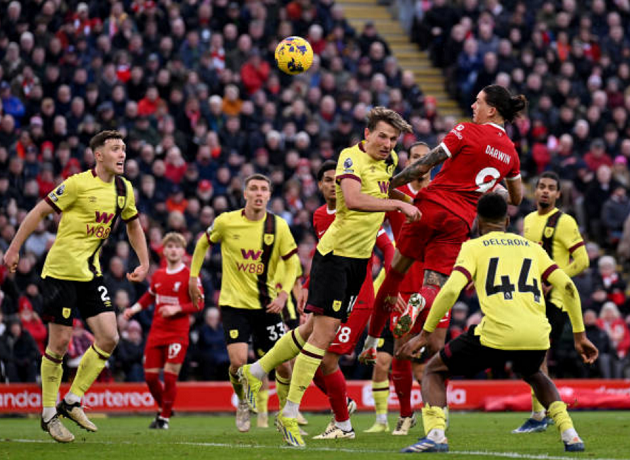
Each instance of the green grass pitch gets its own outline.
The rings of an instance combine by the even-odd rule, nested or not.
[[[147,428],[151,420],[149,416],[117,416],[93,419],[99,428],[99,433],[86,433],[67,420],[63,422],[75,433],[76,441],[70,444],[57,444],[39,428],[39,420],[34,418],[0,418],[0,459],[56,460],[81,459],[133,460],[186,459],[252,460],[257,459],[354,459],[367,458],[371,460],[404,458],[397,450],[414,442],[421,433],[421,427],[417,425],[409,436],[400,437],[389,434],[363,434],[363,430],[370,427],[375,417],[371,414],[357,414],[352,418],[357,437],[353,440],[315,441],[306,436],[306,449],[294,449],[284,446],[281,436],[274,428],[262,429],[254,428],[248,433],[237,433],[233,416],[184,415],[173,417],[169,431],[154,431]],[[452,413],[448,434],[451,453],[447,454],[430,454],[432,458],[500,459],[504,458],[554,460],[581,458],[592,460],[615,459],[630,459],[630,412],[616,411],[571,411],[578,432],[586,442],[586,453],[565,454],[556,429],[553,425],[544,433],[514,435],[509,433],[529,415],[524,413]],[[310,424],[304,428],[313,436],[321,433],[331,417],[324,415],[306,414]],[[390,413],[390,428],[395,424],[396,416]]]

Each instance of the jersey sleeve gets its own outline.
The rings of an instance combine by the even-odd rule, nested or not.
[[[279,253],[282,259],[285,260],[289,259],[292,256],[297,253],[297,246],[293,237],[290,231],[287,223],[281,217],[276,217],[278,220],[278,239],[277,243],[279,247]]]
[[[539,245],[535,244],[533,247],[535,251],[539,269],[540,269],[540,276],[543,282],[547,282],[547,280],[552,273],[559,268],[557,264],[552,260],[544,249]]]
[[[520,159],[518,154],[515,150],[512,159],[514,160],[513,163],[512,167],[506,176],[506,180],[508,180],[508,181],[517,179],[521,177],[520,168]]]
[[[206,231],[206,235],[208,240],[210,244],[214,244],[219,243],[222,239],[222,233],[224,225],[223,224],[223,216],[218,216]]]
[[[564,214],[561,218],[558,224],[558,228],[555,233],[555,237],[558,237],[563,246],[571,253],[572,253],[580,247],[585,245],[585,243],[574,218],[566,214]]]
[[[460,123],[453,128],[443,139],[440,145],[445,151],[449,157],[453,157],[457,155],[462,148],[465,143],[466,129],[466,123]]]
[[[75,176],[71,176],[63,182],[45,197],[45,200],[58,214],[69,208],[74,202],[78,196],[79,192],[78,183]]]
[[[462,246],[453,269],[453,271],[457,271],[463,274],[467,279],[469,283],[475,279],[477,269],[476,258],[474,252],[474,247],[469,242],[465,242]]]
[[[123,208],[121,217],[125,223],[127,223],[139,217],[139,215],[136,207],[134,190],[131,183],[125,179],[123,179],[125,184],[127,194],[125,207]]]
[[[355,155],[353,155],[353,149],[348,148],[343,150],[340,155],[337,165],[336,174],[336,181],[339,185],[342,179],[349,178],[362,182],[361,173],[361,166],[360,159]]]

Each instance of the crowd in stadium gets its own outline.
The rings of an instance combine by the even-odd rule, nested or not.
[[[160,266],[162,236],[171,230],[184,234],[191,255],[197,238],[221,212],[242,207],[243,179],[255,172],[269,175],[274,185],[271,210],[288,221],[305,268],[314,244],[312,213],[322,203],[315,178],[321,163],[362,139],[366,112],[378,104],[394,109],[413,125],[414,133],[404,136],[399,148],[403,167],[408,146],[419,139],[434,147],[458,120],[438,114],[435,97],[423,94],[411,71],[402,70],[372,22],[355,31],[332,0],[255,1],[139,0],[99,2],[34,0],[0,2],[0,253],[5,251],[26,213],[64,179],[95,164],[87,143],[101,129],[117,129],[125,134],[127,147],[126,177],[134,184],[138,209],[151,251],[152,271]],[[580,291],[588,335],[601,351],[600,366],[580,366],[567,328],[567,340],[555,345],[549,367],[557,377],[620,377],[630,372],[630,300],[626,295],[627,269],[630,265],[630,168],[630,33],[630,2],[577,1],[418,0],[411,36],[445,72],[448,90],[466,112],[480,88],[496,82],[526,96],[530,104],[528,115],[506,127],[520,154],[523,180],[530,193],[536,174],[554,169],[562,178],[562,209],[576,217],[587,244],[591,266],[574,280]],[[0,266],[0,375],[3,381],[36,381],[39,371],[38,360],[46,344],[47,331],[40,318],[42,299],[38,286],[44,258],[55,237],[58,216],[41,225],[27,242],[15,276]],[[206,306],[191,329],[191,347],[180,379],[226,380],[228,360],[217,302],[221,275],[219,253],[216,247],[202,269]],[[102,262],[106,283],[120,312],[140,298],[148,285],[130,283],[124,273],[137,265],[121,225],[103,250]],[[119,317],[121,341],[102,378],[141,382],[144,340],[151,323],[151,312],[141,312],[131,322]],[[273,53],[278,40],[291,35],[307,37],[316,54],[312,68],[303,75],[289,77],[274,69]],[[468,293],[454,306],[450,338],[480,320],[475,293]],[[66,366],[70,375],[91,341],[91,335],[78,318]],[[520,232],[523,216],[534,209],[531,194],[519,207],[511,207],[512,230]],[[370,370],[358,365],[353,355],[341,363],[349,377],[369,378]]]

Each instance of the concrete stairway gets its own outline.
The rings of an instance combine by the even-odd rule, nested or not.
[[[450,115],[460,119],[464,116],[457,103],[445,91],[445,80],[440,69],[432,66],[427,52],[421,51],[416,44],[410,41],[402,26],[392,15],[387,6],[378,5],[377,0],[336,0],[336,3],[343,7],[345,16],[359,35],[362,31],[365,23],[371,20],[375,25],[378,32],[388,43],[401,68],[405,70],[412,70],[416,77],[416,81],[426,96],[433,96],[437,99],[439,113],[444,116]]]

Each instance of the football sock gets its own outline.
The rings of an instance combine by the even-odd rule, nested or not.
[[[567,411],[567,406],[564,402],[560,401],[555,401],[548,407],[548,412],[549,416],[553,419],[560,433],[564,433],[568,429],[573,429],[574,427],[572,420]]]
[[[313,382],[319,390],[323,393],[328,396],[328,390],[326,386],[325,378],[322,369],[321,365],[317,370],[314,376],[313,381]]]
[[[250,372],[257,378],[262,378],[255,371],[254,366],[258,363],[263,372],[267,374],[279,365],[297,356],[304,345],[305,341],[300,335],[297,329],[293,329],[282,336],[268,352],[250,368]]]
[[[276,384],[276,391],[279,403],[279,410],[282,411],[286,404],[287,398],[289,391],[291,380],[290,379],[286,379],[278,375],[277,371],[275,376]]]
[[[350,419],[348,419],[346,420],[341,422],[337,421],[335,421],[335,425],[342,430],[347,432],[348,431],[352,430],[352,425]]]
[[[296,418],[299,405],[306,390],[312,381],[315,373],[320,365],[326,351],[307,343],[306,343],[297,357],[294,366],[288,398],[287,404],[283,411],[283,416],[291,418]],[[289,402],[294,403],[289,406]]]
[[[75,395],[80,399],[90,387],[99,375],[105,366],[111,354],[99,349],[94,343],[84,354],[81,360],[74,380],[70,389],[71,395],[66,395],[66,401],[71,403],[69,396]]]
[[[399,400],[400,410],[400,417],[410,417],[413,412],[411,406],[411,393],[413,381],[411,361],[407,360],[400,360],[396,358],[393,358],[392,365],[392,378],[395,390]]]
[[[229,371],[228,370],[229,375],[229,379],[232,386],[237,397],[238,397],[239,401],[243,401],[244,400],[244,396],[243,387],[239,379],[236,375],[234,375]]]
[[[44,422],[48,422],[56,413],[55,407],[60,385],[62,380],[63,370],[62,364],[63,356],[55,353],[47,348],[41,362],[42,402],[43,408],[42,415]]]
[[[269,391],[268,389],[262,389],[257,393],[256,402],[256,407],[259,414],[264,413],[268,413],[268,409]]]
[[[406,276],[391,268],[387,273],[374,302],[373,313],[370,321],[368,334],[373,337],[380,337],[382,331],[390,315],[389,308],[391,304],[384,301],[389,298],[397,299],[399,291],[399,285]],[[396,300],[392,301],[395,305]]]
[[[176,397],[177,389],[177,379],[178,375],[170,372],[164,371],[164,381],[163,404],[161,417],[166,419],[170,418],[172,413],[172,409]]]
[[[159,373],[155,372],[145,372],[145,381],[148,387],[150,392],[159,408],[163,408],[163,396],[164,388],[162,383],[159,378]]]
[[[377,419],[377,422],[382,423],[387,423],[388,400],[389,396],[389,381],[385,380],[380,382],[372,381],[372,390],[374,402],[374,406]]]
[[[532,398],[532,413],[531,418],[536,420],[541,421],[545,418],[546,414],[545,408],[539,401],[536,397],[533,389],[531,390]]]
[[[443,408],[435,406],[431,407],[426,403],[422,410],[422,416],[425,433],[428,437],[431,432],[435,430],[433,435],[437,439],[429,438],[437,442],[441,441],[444,436],[444,432],[446,429],[446,417]]]
[[[324,376],[326,384],[328,398],[335,417],[335,421],[342,422],[349,420],[349,416],[347,404],[347,390],[345,378],[341,370],[338,367],[335,372]],[[347,431],[349,428],[341,428]]]
[[[423,285],[419,292],[424,298],[426,303],[424,309],[430,309],[433,303],[441,288],[440,286],[432,284],[426,284],[428,285]]]

